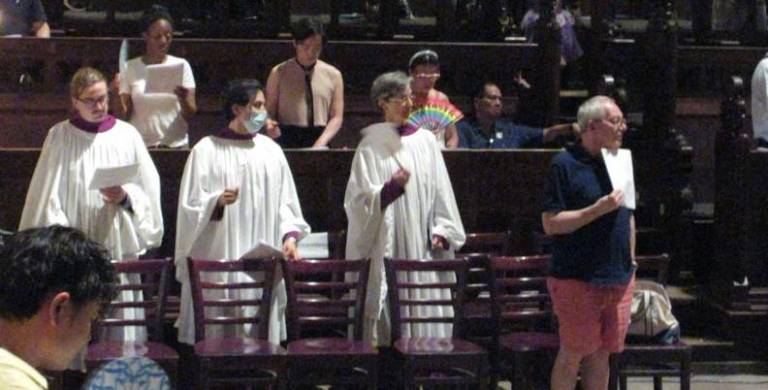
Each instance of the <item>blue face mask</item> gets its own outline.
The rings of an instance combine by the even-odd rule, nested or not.
[[[249,133],[252,134],[258,133],[264,126],[266,122],[267,118],[267,112],[255,113],[251,112],[249,117],[245,122],[244,120],[244,125]]]

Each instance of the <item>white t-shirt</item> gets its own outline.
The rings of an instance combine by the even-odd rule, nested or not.
[[[761,60],[755,69],[751,81],[751,112],[754,138],[762,138],[768,141],[768,53],[766,57]]]
[[[188,125],[181,114],[181,107],[176,95],[171,93],[144,93],[146,84],[147,72],[147,67],[140,56],[127,62],[127,66],[121,77],[120,94],[130,94],[132,99],[133,111],[130,121],[138,130],[147,146],[154,146],[163,145],[171,147],[181,147],[188,144]],[[183,63],[183,71],[182,86],[191,89],[195,88],[195,83],[190,64],[184,59],[167,55],[164,64],[170,65]]]

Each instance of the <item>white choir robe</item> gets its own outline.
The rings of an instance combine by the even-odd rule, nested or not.
[[[90,239],[102,244],[108,251],[112,259],[136,259],[150,249],[160,245],[163,233],[163,224],[160,202],[160,179],[153,162],[137,130],[131,124],[118,120],[111,129],[100,133],[89,133],[74,126],[68,121],[60,122],[50,129],[45,141],[28,190],[19,228],[20,230],[57,224],[80,229]],[[107,204],[98,190],[88,190],[88,184],[97,168],[126,165],[139,163],[139,174],[129,183],[122,185],[130,200],[132,212],[119,205]],[[125,327],[122,332],[110,332],[109,339],[146,341],[146,330],[138,327]],[[126,318],[143,318],[143,309],[122,309],[122,315]],[[124,291],[118,299],[128,301],[140,298],[140,292]],[[121,274],[121,281],[126,282],[125,276]]]
[[[282,249],[282,240],[287,233],[296,232],[302,237],[311,231],[303,218],[293,178],[282,149],[267,136],[258,135],[252,139],[241,140],[209,136],[199,141],[191,151],[184,170],[179,196],[175,258],[177,279],[182,285],[181,307],[177,325],[180,343],[195,344],[193,307],[187,262],[187,257],[206,259],[238,259],[261,241]],[[275,344],[286,338],[285,314],[286,294],[280,266],[276,268],[276,280],[269,321],[269,340]],[[211,220],[218,199],[225,188],[239,188],[238,199],[232,204],[225,206],[223,218],[217,222]],[[225,327],[213,326],[206,333],[206,337],[212,337],[252,335],[250,326],[241,327],[232,333],[232,326]],[[241,273],[215,274],[205,273],[204,277],[209,281],[247,282],[258,276]],[[261,291],[244,292],[237,299],[253,299],[261,296]],[[247,308],[249,314],[255,314],[255,308]]]
[[[344,205],[348,220],[346,257],[350,259],[371,258],[371,267],[368,283],[365,318],[364,339],[376,345],[386,345],[390,343],[390,326],[386,300],[387,289],[383,258],[416,259],[453,258],[453,252],[464,244],[465,234],[446,167],[438,144],[433,133],[420,128],[415,133],[401,137],[402,146],[394,158],[391,150],[379,144],[373,144],[365,137],[356,150],[345,195]],[[384,185],[399,168],[398,160],[411,174],[404,193],[381,211],[381,194]],[[451,337],[451,324],[416,324],[403,329],[403,337]],[[421,282],[447,280],[455,280],[453,275],[433,272],[414,272],[399,277]],[[450,308],[436,307],[418,307],[418,313],[411,312],[407,315],[441,315],[452,315]],[[443,236],[449,244],[449,250],[433,253],[430,249],[432,235]],[[432,290],[427,294],[432,298],[447,299],[451,293],[447,290]]]

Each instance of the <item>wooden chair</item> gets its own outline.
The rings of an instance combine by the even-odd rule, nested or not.
[[[385,259],[389,309],[390,313],[394,354],[400,366],[400,379],[404,389],[416,389],[420,386],[447,385],[472,387],[486,390],[488,365],[487,352],[477,344],[458,338],[461,333],[462,306],[468,263],[464,260],[403,260]],[[418,326],[423,326],[429,324],[442,324],[452,327],[451,335],[447,337],[437,337],[403,336],[407,327],[409,334]],[[411,314],[422,309],[441,309],[444,314],[428,315]],[[448,293],[448,297],[431,298],[436,292],[441,295]]]
[[[511,231],[507,231],[503,232],[494,232],[472,233],[467,233],[465,244],[463,245],[458,253],[463,254],[470,254],[481,253],[500,256],[509,254],[511,250],[511,241],[512,243]]]
[[[284,388],[287,366],[287,352],[280,346],[266,341],[272,292],[277,261],[272,259],[206,260],[188,258],[188,262],[193,299],[196,343],[193,349],[199,364],[198,370],[197,389],[208,389],[212,384],[268,386]],[[263,279],[246,282],[207,282],[203,274],[214,273],[225,273],[230,274],[242,272],[263,274]],[[241,327],[247,324],[255,329],[252,336],[206,337],[206,331],[212,331],[214,326],[232,326]],[[262,294],[260,299],[236,299],[238,292],[261,288]],[[255,308],[255,315],[244,314],[242,309]],[[210,295],[225,296],[214,298]],[[228,298],[231,294],[234,298]]]
[[[282,261],[288,296],[287,318],[289,335],[288,352],[288,375],[290,387],[301,385],[363,385],[372,390],[377,389],[377,350],[362,340],[363,317],[369,266],[369,260],[360,260],[314,260]],[[344,337],[318,337],[304,338],[308,330],[335,330]]]
[[[143,357],[153,360],[165,370],[174,384],[176,379],[179,357],[176,351],[163,343],[163,320],[165,312],[166,295],[171,275],[172,258],[163,259],[129,260],[113,261],[120,281],[117,287],[119,292],[117,300],[112,302],[106,316],[99,320],[94,328],[93,341],[87,348],[85,359],[86,369],[90,372],[111,361],[125,357]],[[140,332],[147,332],[149,342],[128,341],[111,341],[107,335],[112,329],[121,332],[126,328],[133,328]],[[123,295],[134,295],[123,299]]]
[[[612,390],[617,388],[627,390],[627,377],[653,377],[654,390],[659,390],[663,389],[662,378],[671,376],[680,378],[680,390],[690,390],[692,352],[691,347],[682,341],[670,345],[658,344],[645,344],[628,341],[623,352],[619,354],[612,354],[610,360],[611,373],[608,388]],[[670,261],[670,257],[666,254],[652,256],[636,256],[636,262],[638,263],[637,278],[644,278],[656,275],[652,279],[665,286]]]
[[[491,257],[489,261],[492,311],[495,329],[493,346],[497,349],[491,352],[492,359],[492,380],[507,377],[511,380],[513,389],[525,389],[527,385],[526,381],[530,376],[525,372],[527,358],[535,356],[556,354],[559,348],[559,335],[552,329],[553,313],[546,283],[546,276],[550,258],[549,254],[532,256]]]

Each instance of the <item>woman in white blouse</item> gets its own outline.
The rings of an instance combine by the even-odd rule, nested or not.
[[[197,111],[195,96],[195,82],[190,65],[185,59],[173,56],[168,54],[173,32],[173,22],[167,8],[154,4],[142,17],[143,36],[146,46],[145,54],[127,62],[126,68],[120,76],[120,101],[116,108],[119,116],[131,122],[138,129],[147,147],[183,147],[188,145],[188,121]],[[173,90],[146,92],[148,69],[154,66],[179,67],[181,72],[181,84],[176,86]]]

